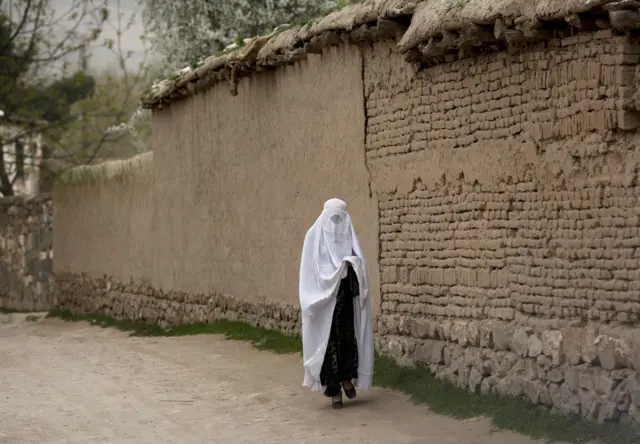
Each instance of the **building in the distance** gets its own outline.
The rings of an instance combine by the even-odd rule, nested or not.
[[[0,109],[0,146],[2,150],[0,162],[0,174],[6,174],[6,178],[12,185],[13,194],[28,195],[34,195],[39,193],[40,189],[42,155],[42,136],[39,129],[45,122],[17,116],[6,116]]]

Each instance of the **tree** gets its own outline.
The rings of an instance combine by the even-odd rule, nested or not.
[[[216,53],[235,41],[238,37],[245,38],[268,33],[278,26],[307,19],[340,4],[341,0],[185,0],[178,2],[171,0],[141,0],[145,7],[143,16],[152,50],[165,57],[169,70],[191,65],[201,59]]]
[[[139,94],[149,78],[144,61],[133,67],[128,63],[132,53],[123,48],[122,37],[135,18],[136,11],[128,15],[121,9],[120,0],[72,0],[71,10],[61,14],[54,14],[49,0],[13,0],[7,5],[0,0],[0,66],[5,69],[0,69],[0,110],[4,111],[6,121],[17,117],[41,120],[38,126],[25,126],[22,132],[0,141],[3,152],[0,156],[0,194],[11,195],[16,177],[14,173],[18,166],[5,159],[4,148],[27,138],[36,131],[42,135],[45,145],[43,166],[49,179],[66,168],[93,162],[112,156],[124,156],[140,150],[140,140],[144,141],[136,131],[136,125],[127,124],[130,115],[142,116],[134,112]],[[88,73],[88,48],[93,44],[99,44],[110,51],[116,62],[107,72]],[[73,72],[70,68],[70,56],[79,56],[80,63]],[[110,31],[116,37],[99,39],[103,30]],[[125,131],[107,131],[108,128],[123,126]],[[123,145],[115,150],[115,143]]]

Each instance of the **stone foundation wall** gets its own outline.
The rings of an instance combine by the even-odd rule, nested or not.
[[[55,303],[57,307],[67,309],[76,314],[91,314],[100,313],[119,319],[133,319],[166,327],[189,323],[209,323],[221,319],[245,322],[251,325],[278,330],[290,334],[297,334],[300,330],[299,308],[282,303],[265,301],[245,301],[217,294],[198,294],[176,291],[165,292],[154,288],[146,283],[123,283],[108,277],[92,278],[84,274],[63,273],[56,275],[56,290]]]
[[[422,363],[438,376],[473,392],[493,392],[526,397],[532,402],[599,421],[640,420],[640,330],[640,188],[637,184],[637,111],[633,102],[637,81],[635,74],[640,46],[637,41],[605,30],[552,41],[517,54],[498,53],[418,70],[392,51],[392,45],[378,43],[365,55],[365,89],[367,100],[367,160],[373,175],[372,186],[379,196],[381,307],[378,322],[378,347],[405,364]]]
[[[52,261],[53,257],[52,232],[52,203],[49,195],[28,198],[19,196],[0,198],[0,308],[15,310],[46,310],[50,308],[52,300]]]

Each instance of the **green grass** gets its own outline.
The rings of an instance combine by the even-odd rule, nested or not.
[[[640,431],[629,426],[618,424],[601,425],[585,421],[576,416],[570,417],[552,414],[545,409],[533,406],[525,400],[503,396],[470,394],[446,381],[439,380],[426,369],[421,367],[402,367],[386,356],[376,356],[374,385],[395,390],[408,394],[414,403],[427,405],[433,412],[461,419],[488,417],[496,427],[517,432],[534,438],[554,442],[582,443],[597,442],[604,444],[640,444]],[[222,334],[228,339],[248,341],[261,350],[267,350],[282,354],[301,352],[301,341],[299,336],[289,336],[276,331],[251,326],[244,323],[221,320],[208,324],[187,324],[169,328],[163,328],[157,325],[117,319],[102,315],[76,315],[64,310],[54,310],[47,315],[69,321],[86,321],[101,327],[113,327],[136,336],[184,336],[202,334]]]
[[[20,310],[4,308],[0,307],[0,314],[4,314],[23,313],[30,313],[33,311],[27,310]]]

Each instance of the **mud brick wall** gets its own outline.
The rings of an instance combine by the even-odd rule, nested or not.
[[[379,198],[381,308],[378,323],[378,346],[402,362],[426,364],[436,375],[473,391],[499,392],[526,398],[566,413],[578,413],[597,421],[640,420],[640,388],[637,384],[640,356],[637,328],[640,314],[640,189],[637,184],[635,73],[639,51],[638,41],[602,30],[551,42],[516,55],[493,54],[419,70],[394,53],[391,45],[379,43],[365,53],[365,86],[367,121],[367,161],[372,173],[372,185]]]
[[[0,198],[0,308],[14,310],[46,310],[51,307],[52,299],[51,285],[52,281],[52,261],[53,257],[52,240],[52,204],[50,196],[43,195],[30,198],[20,196]]]

